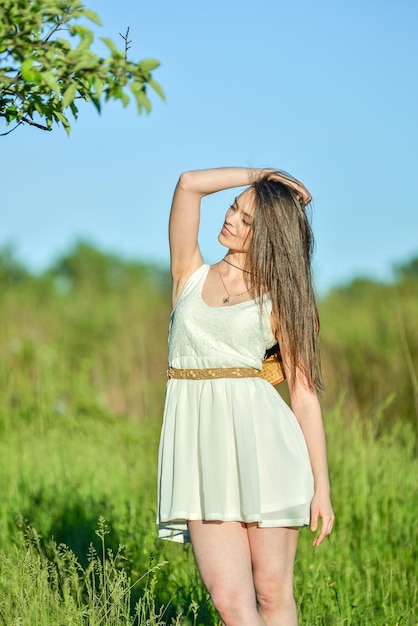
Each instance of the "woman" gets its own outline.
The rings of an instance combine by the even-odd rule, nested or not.
[[[317,547],[331,531],[334,517],[331,504],[324,429],[316,391],[321,388],[317,342],[318,320],[311,280],[312,235],[304,207],[312,200],[304,185],[288,175],[271,169],[222,168],[182,173],[173,197],[169,228],[173,285],[173,308],[169,336],[169,375],[159,457],[159,494],[158,521],[160,537],[177,541],[191,541],[199,571],[225,626],[296,625],[297,617],[293,591],[293,569],[299,528],[309,524],[314,532],[322,521],[320,532],[313,542]],[[222,260],[211,266],[204,263],[198,243],[198,235],[201,198],[219,190],[247,186],[228,208],[218,240],[228,250]],[[291,410],[270,383],[259,376],[265,352],[278,342],[291,399]]]

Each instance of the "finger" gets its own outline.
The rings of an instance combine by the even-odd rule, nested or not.
[[[328,534],[324,528],[322,528],[322,529],[319,536],[314,539],[313,544],[315,546],[319,546]]]
[[[329,515],[330,516],[324,517],[324,525],[326,526],[328,535],[332,532],[333,526],[335,519],[333,512]]]
[[[301,202],[302,206],[305,206],[311,202],[312,198],[309,192],[305,186],[301,182],[294,178],[289,176],[284,173],[279,173],[274,172],[266,179],[271,180],[276,182],[280,182],[286,185],[295,192],[297,199]]]
[[[330,518],[323,518],[322,521],[322,525],[320,535],[316,538],[315,539],[313,543],[314,546],[319,546],[326,537],[331,533],[333,526],[333,522],[334,518],[332,517]]]
[[[311,196],[298,196],[298,199],[301,204],[302,204],[302,208],[306,206],[311,202],[312,198]]]
[[[312,199],[312,197],[308,190],[307,190],[304,186],[300,192],[299,191],[301,199],[303,205],[307,205]]]

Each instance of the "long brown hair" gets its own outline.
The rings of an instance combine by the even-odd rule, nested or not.
[[[310,389],[323,390],[317,337],[320,326],[312,281],[311,264],[314,242],[312,230],[306,211],[293,189],[283,183],[272,180],[270,171],[266,176],[252,183],[254,208],[253,231],[247,259],[251,275],[255,295],[259,296],[268,291],[271,298],[273,315],[276,326],[277,337],[287,356],[292,379],[294,382],[297,368],[302,369]]]

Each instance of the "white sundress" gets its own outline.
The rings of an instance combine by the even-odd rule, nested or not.
[[[260,377],[242,378],[223,378],[204,380],[169,379],[167,386],[158,462],[158,500],[157,521],[160,538],[181,542],[190,541],[187,520],[206,520],[256,522],[261,527],[303,526],[309,524],[311,500],[313,496],[313,476],[304,436],[294,414],[273,386]],[[215,307],[207,305],[200,294],[209,269],[205,263],[193,273],[187,282],[172,312],[169,333],[168,364],[176,368],[253,367],[260,369],[265,350],[276,343],[270,325],[271,301],[264,295],[262,304],[256,299],[234,305]]]

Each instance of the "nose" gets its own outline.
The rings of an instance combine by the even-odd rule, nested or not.
[[[232,209],[228,209],[227,213],[226,214],[225,221],[230,224],[233,225],[235,221],[236,213]]]

